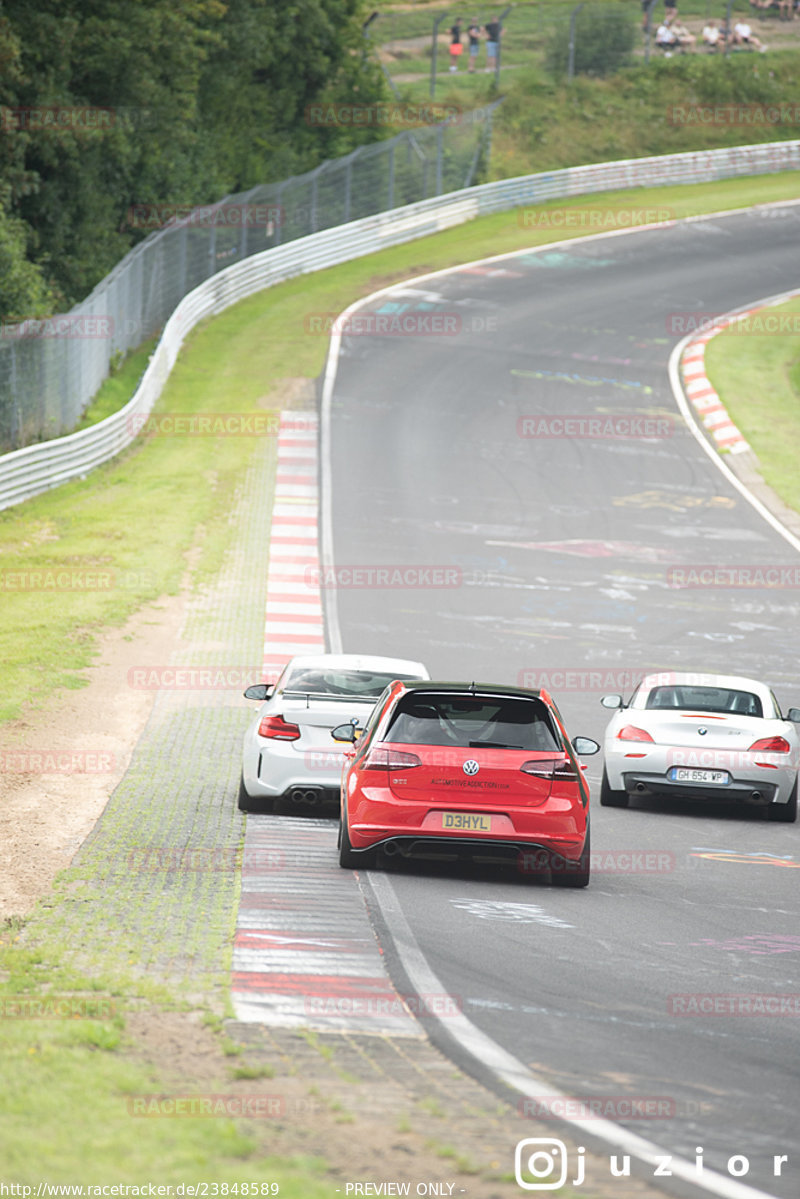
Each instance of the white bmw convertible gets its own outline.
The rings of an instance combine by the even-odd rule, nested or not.
[[[600,797],[602,806],[625,807],[637,796],[693,802],[745,803],[763,808],[771,820],[794,823],[797,813],[798,769],[800,762],[799,708],[790,708],[784,717],[770,687],[749,678],[707,674],[664,673],[645,676],[626,704],[620,695],[603,696],[602,706],[616,710],[605,733],[605,761]]]

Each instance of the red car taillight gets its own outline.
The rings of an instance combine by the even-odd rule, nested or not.
[[[421,760],[416,754],[400,751],[390,748],[376,748],[368,752],[363,764],[363,769],[385,770],[400,769],[409,769],[422,765]]]
[[[629,741],[646,742],[653,742],[653,738],[648,732],[633,725],[626,725],[621,729],[617,735],[618,739]]]
[[[551,759],[529,760],[520,765],[520,770],[535,777],[550,779],[576,780],[578,776],[572,764],[568,759]]]
[[[298,725],[285,721],[282,715],[264,717],[259,724],[258,733],[260,737],[290,741],[294,741],[300,738],[301,731]]]
[[[763,752],[786,753],[791,752],[791,747],[784,737],[777,736],[759,739],[750,746],[750,752],[757,751]]]

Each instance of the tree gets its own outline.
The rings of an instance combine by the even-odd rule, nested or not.
[[[574,67],[576,73],[603,76],[614,73],[629,60],[637,34],[637,26],[633,13],[622,6],[602,7],[586,4],[578,14],[575,21],[575,44]],[[546,52],[546,61],[549,69],[558,77],[567,73],[569,56],[570,22],[566,16],[559,24],[552,36]]]

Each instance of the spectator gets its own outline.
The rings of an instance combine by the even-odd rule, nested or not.
[[[481,29],[475,18],[471,18],[467,31],[469,42],[469,58],[468,73],[474,73],[479,53]]]
[[[749,24],[743,21],[738,21],[734,26],[731,42],[734,46],[751,46],[756,48],[763,52],[766,48],[760,40],[753,33]]]
[[[704,47],[711,52],[716,52],[724,48],[724,44],[725,40],[720,29],[717,21],[713,20],[708,20],[702,31],[702,39]]]
[[[655,43],[658,48],[664,51],[666,57],[671,57],[673,52],[678,48],[678,42],[670,26],[669,22],[665,19],[656,31]]]
[[[450,30],[451,35],[450,52],[450,72],[456,72],[458,69],[458,61],[463,49],[461,42],[461,25],[458,18]]]
[[[678,19],[676,10],[676,15],[671,21],[669,27],[681,50],[689,49],[693,49],[696,43],[696,36],[692,34],[686,26]]]
[[[484,25],[487,37],[487,71],[490,72],[496,70],[498,52],[502,26],[500,22],[493,20]]]

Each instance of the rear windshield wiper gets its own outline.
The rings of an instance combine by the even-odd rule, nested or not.
[[[507,749],[516,749],[520,750],[524,748],[519,745],[512,745],[503,743],[488,741],[471,741],[468,743],[470,748],[476,748],[483,747]]]

